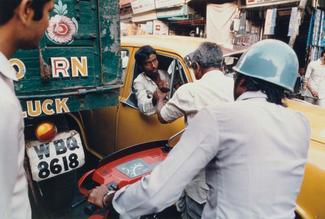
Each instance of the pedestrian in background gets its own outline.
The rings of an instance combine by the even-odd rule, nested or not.
[[[161,123],[168,123],[184,116],[187,122],[195,117],[196,114],[203,108],[210,105],[217,105],[221,103],[230,102],[234,100],[233,95],[233,79],[224,75],[223,69],[223,54],[221,49],[216,43],[208,42],[204,42],[199,47],[199,48],[189,55],[190,66],[194,71],[196,79],[193,83],[188,83],[183,85],[178,88],[171,99],[166,102],[166,93],[164,93],[159,90],[155,93],[157,101],[157,115]],[[207,199],[208,189],[205,178],[205,172],[203,169],[185,189],[184,195],[182,197],[177,203],[177,207],[180,212],[182,212],[182,218],[198,219],[201,218],[204,205]]]
[[[15,53],[17,49],[30,49],[37,48],[39,41],[42,37],[48,25],[49,13],[54,6],[54,0],[0,0],[0,97],[0,187],[1,191],[0,200],[0,219],[27,219],[31,218],[31,210],[28,195],[28,188],[23,165],[25,151],[24,134],[24,124],[21,106],[15,94],[13,81],[17,81],[16,72],[14,68],[10,65],[9,58]]]
[[[295,218],[296,199],[302,182],[309,144],[310,134],[310,127],[307,119],[302,113],[291,110],[285,107],[282,101],[286,89],[293,91],[298,71],[298,60],[294,51],[285,43],[275,40],[263,40],[252,46],[240,59],[235,67],[234,97],[236,101],[207,107],[199,112],[189,124],[177,145],[173,148],[165,160],[156,167],[151,174],[144,177],[139,181],[114,192],[108,191],[106,185],[98,186],[90,192],[88,201],[102,207],[109,206],[116,210],[124,218],[138,218],[142,215],[161,211],[172,204],[177,200],[188,183],[204,168],[206,169],[206,180],[209,187],[208,198],[202,214],[202,219],[222,219],[226,218],[237,219],[247,218],[251,219],[270,218]]]
[[[314,61],[312,61],[308,64],[305,76],[307,90],[311,93],[306,98],[307,101],[325,108],[325,50],[320,53],[321,54],[320,58]]]

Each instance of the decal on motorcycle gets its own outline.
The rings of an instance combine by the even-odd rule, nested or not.
[[[130,178],[134,178],[145,174],[146,173],[151,172],[154,166],[154,165],[151,166],[146,163],[141,159],[135,159],[128,162],[122,164],[116,167],[119,171],[125,175]]]
[[[78,132],[72,130],[72,131],[61,133],[56,136],[51,142],[32,141],[28,143],[26,149],[30,164],[33,179],[36,181],[40,181],[71,171],[80,167],[85,163],[85,157],[80,136]]]

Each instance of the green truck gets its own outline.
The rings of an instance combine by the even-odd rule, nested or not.
[[[82,127],[83,121],[79,115],[82,111],[117,105],[120,88],[123,84],[121,78],[120,42],[119,29],[119,6],[117,0],[55,0],[55,6],[50,18],[49,25],[38,49],[29,51],[18,51],[10,61],[16,70],[19,80],[15,85],[15,89],[22,106],[25,120],[26,161],[25,166],[32,196],[35,203],[42,205],[45,203],[52,208],[60,208],[70,203],[73,197],[73,186],[78,178],[77,170],[83,166],[88,155],[84,149],[86,142],[85,132]]]

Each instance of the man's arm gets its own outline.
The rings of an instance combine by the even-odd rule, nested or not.
[[[185,84],[180,87],[176,91],[171,99],[166,102],[161,99],[158,99],[157,108],[157,115],[160,122],[164,124],[164,123],[168,123],[172,122],[181,117],[186,116],[188,112],[189,113],[196,112],[196,107],[194,103],[194,95],[193,97],[191,90],[193,88],[188,85],[190,84]]]
[[[308,66],[307,65],[306,75],[305,73],[306,88],[309,90],[313,97],[318,97],[318,92],[312,87],[311,82],[311,75],[313,72],[313,63],[315,62],[310,62]]]
[[[318,92],[314,89],[312,87],[310,81],[310,79],[307,79],[306,82],[306,88],[309,90],[313,97],[317,97],[318,99]]]
[[[166,102],[166,99],[167,93],[162,92],[160,89],[157,89],[154,94],[154,97],[157,101],[157,112],[158,120],[163,124],[165,124],[169,122],[167,121],[162,117],[160,112],[161,110],[164,106]]]
[[[11,204],[13,195],[13,191],[18,172],[18,155],[19,151],[18,134],[18,129],[20,122],[20,118],[15,112],[19,110],[15,109],[17,106],[13,100],[9,100],[1,103],[1,107],[0,112],[1,116],[0,123],[0,187],[3,193],[0,196],[0,218],[4,218],[8,217],[9,205]],[[0,97],[5,99],[7,97]]]
[[[113,206],[117,212],[126,218],[136,218],[139,216],[161,211],[175,202],[180,196],[185,187],[199,172],[203,168],[214,158],[218,150],[219,144],[219,134],[217,123],[212,114],[206,110],[202,110],[192,121],[183,135],[179,143],[173,149],[164,161],[154,169],[152,173],[148,176],[143,177],[141,181],[124,188],[116,192],[113,201]]]

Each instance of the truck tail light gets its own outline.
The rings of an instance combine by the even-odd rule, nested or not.
[[[57,128],[53,123],[49,122],[42,122],[36,127],[35,131],[35,135],[39,141],[43,142],[52,140],[56,135],[57,133]]]

